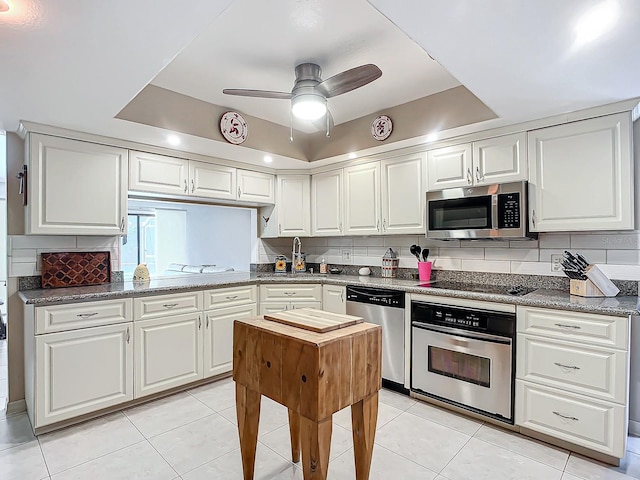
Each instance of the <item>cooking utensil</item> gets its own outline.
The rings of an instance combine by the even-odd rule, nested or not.
[[[429,250],[430,249],[426,248],[422,250],[422,258],[424,262],[427,262],[427,259],[429,254]]]
[[[577,253],[576,254],[575,256],[582,266],[582,267],[586,269],[589,265],[589,263],[581,254]]]
[[[415,244],[410,246],[410,253],[414,255],[417,259],[419,262],[420,260],[421,247]]]

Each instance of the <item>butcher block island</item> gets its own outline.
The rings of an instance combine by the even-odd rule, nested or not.
[[[364,322],[362,318],[308,309],[235,320],[233,334],[233,378],[236,383],[236,406],[244,476],[245,480],[253,479],[259,420],[261,395],[266,396],[288,408],[289,422],[293,462],[299,462],[301,452],[305,480],[327,478],[332,428],[332,414],[351,405],[356,478],[362,480],[369,478],[378,411],[378,392],[381,387],[381,327]]]

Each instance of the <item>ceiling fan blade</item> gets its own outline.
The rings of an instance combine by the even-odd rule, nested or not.
[[[382,72],[376,65],[370,64],[366,64],[347,70],[325,80],[315,87],[328,98],[343,94],[363,86],[375,80],[381,76]]]
[[[282,99],[291,99],[291,93],[272,91],[261,90],[241,89],[223,89],[224,94],[240,96],[253,97],[267,98]]]

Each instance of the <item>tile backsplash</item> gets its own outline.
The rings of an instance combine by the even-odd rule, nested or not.
[[[54,236],[28,235],[9,235],[8,240],[8,277],[24,277],[41,275],[41,253],[54,252],[110,251],[111,257],[111,270],[119,270],[120,263],[119,258],[119,237],[115,236],[104,237],[92,236]]]
[[[506,241],[484,240],[454,240],[450,241],[428,240],[422,235],[404,235],[365,237],[316,237],[302,238],[302,251],[307,253],[307,263],[319,263],[323,257],[328,264],[380,266],[382,257],[388,248],[392,248],[399,257],[399,268],[417,268],[416,259],[409,251],[410,245],[415,244],[430,249],[429,260],[433,261],[435,270],[447,270],[553,276],[565,276],[562,272],[551,272],[551,254],[561,254],[565,250],[579,252],[592,263],[598,264],[599,268],[611,279],[640,281],[640,231],[629,232],[540,234],[539,240]],[[280,238],[276,239],[260,239],[258,243],[258,263],[272,263],[277,255],[286,255],[290,260],[292,251],[292,238]]]

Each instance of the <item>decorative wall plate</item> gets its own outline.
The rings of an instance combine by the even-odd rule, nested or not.
[[[229,143],[236,144],[241,144],[246,140],[248,133],[248,127],[244,118],[237,112],[230,111],[223,114],[220,120],[220,130],[222,135]]]
[[[393,127],[392,120],[388,116],[384,115],[380,115],[374,119],[371,125],[371,133],[374,139],[382,141],[388,138],[392,132]]]

